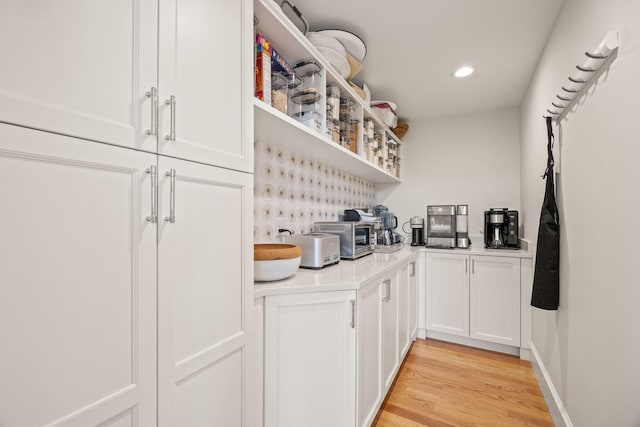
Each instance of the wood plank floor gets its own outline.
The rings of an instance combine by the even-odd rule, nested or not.
[[[428,426],[433,427],[466,426],[513,427],[518,426],[554,426],[530,363],[513,356],[427,339],[418,339],[413,345],[373,425],[377,427],[397,427]]]

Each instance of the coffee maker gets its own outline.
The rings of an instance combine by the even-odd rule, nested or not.
[[[520,249],[520,243],[518,230],[519,224],[518,215],[518,211],[513,210],[509,210],[505,208],[492,208],[488,211],[484,212],[484,235],[485,247],[493,249]]]
[[[412,239],[411,246],[424,246],[424,218],[418,216],[410,217],[410,225],[412,233]]]

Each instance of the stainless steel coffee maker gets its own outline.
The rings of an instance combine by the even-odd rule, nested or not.
[[[485,211],[485,220],[484,233],[485,247],[493,249],[520,249],[520,243],[518,230],[519,226],[518,211],[513,210],[509,210],[505,208],[492,208],[488,211]]]

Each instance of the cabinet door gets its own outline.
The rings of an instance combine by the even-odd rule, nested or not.
[[[470,322],[470,337],[482,340],[514,346],[520,346],[520,262],[519,258],[471,256]]]
[[[408,302],[408,319],[409,341],[408,345],[410,346],[412,341],[417,337],[418,321],[418,304],[419,306],[418,297],[418,261],[415,260],[409,263]]]
[[[353,426],[355,421],[356,348],[355,309],[355,291],[340,291],[266,297],[265,312],[265,427],[334,426]]]
[[[159,352],[159,426],[220,426],[253,425],[244,415],[253,408],[253,377],[246,372],[253,370],[254,332],[252,289],[252,237],[249,233],[252,213],[252,175],[159,156],[159,262],[158,266]],[[172,186],[172,177],[164,174],[175,170],[175,181]]]
[[[383,397],[382,393],[381,342],[382,327],[381,318],[381,307],[382,287],[381,283],[376,281],[374,285],[366,286],[358,294],[357,312],[358,354],[358,426],[369,426],[374,420]]]
[[[4,57],[0,71],[0,121],[72,136],[153,151],[157,148],[155,137],[147,134],[151,120],[151,99],[144,96],[157,81],[157,3],[149,0],[118,0],[102,1],[64,0],[53,2],[46,0],[3,0],[0,4],[0,51]]]
[[[429,330],[464,336],[469,336],[469,259],[468,255],[428,253],[426,268],[426,325]]]
[[[99,426],[131,425],[150,426],[156,424],[156,225],[144,220],[151,212],[151,176],[144,171],[155,163],[157,156],[0,123],[0,198],[2,205],[0,227],[0,343],[0,424],[8,426]]]
[[[397,318],[398,340],[397,339],[398,345],[397,349],[399,361],[400,363],[403,359],[409,347],[410,342],[409,331],[409,277],[410,269],[409,264],[405,264],[398,272],[398,314]]]
[[[393,274],[383,282],[382,323],[382,366],[383,390],[385,394],[389,389],[392,383],[399,365],[398,352],[398,281],[397,274]]]
[[[253,171],[253,119],[252,98],[254,75],[252,9],[252,2],[248,0],[160,0],[159,89],[159,153],[166,155],[239,170]]]

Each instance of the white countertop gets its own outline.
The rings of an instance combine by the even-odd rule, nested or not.
[[[254,289],[254,298],[259,298],[269,295],[278,295],[311,292],[343,290],[357,290],[378,276],[382,276],[397,267],[403,262],[408,262],[412,258],[416,258],[421,253],[439,253],[496,256],[524,258],[532,258],[531,252],[525,249],[513,250],[485,249],[480,239],[472,239],[473,243],[469,249],[441,249],[413,246],[401,244],[401,249],[395,252],[387,253],[375,253],[356,260],[341,260],[338,264],[326,267],[320,270],[315,270],[299,268],[293,276],[283,280],[272,282],[255,282]]]

